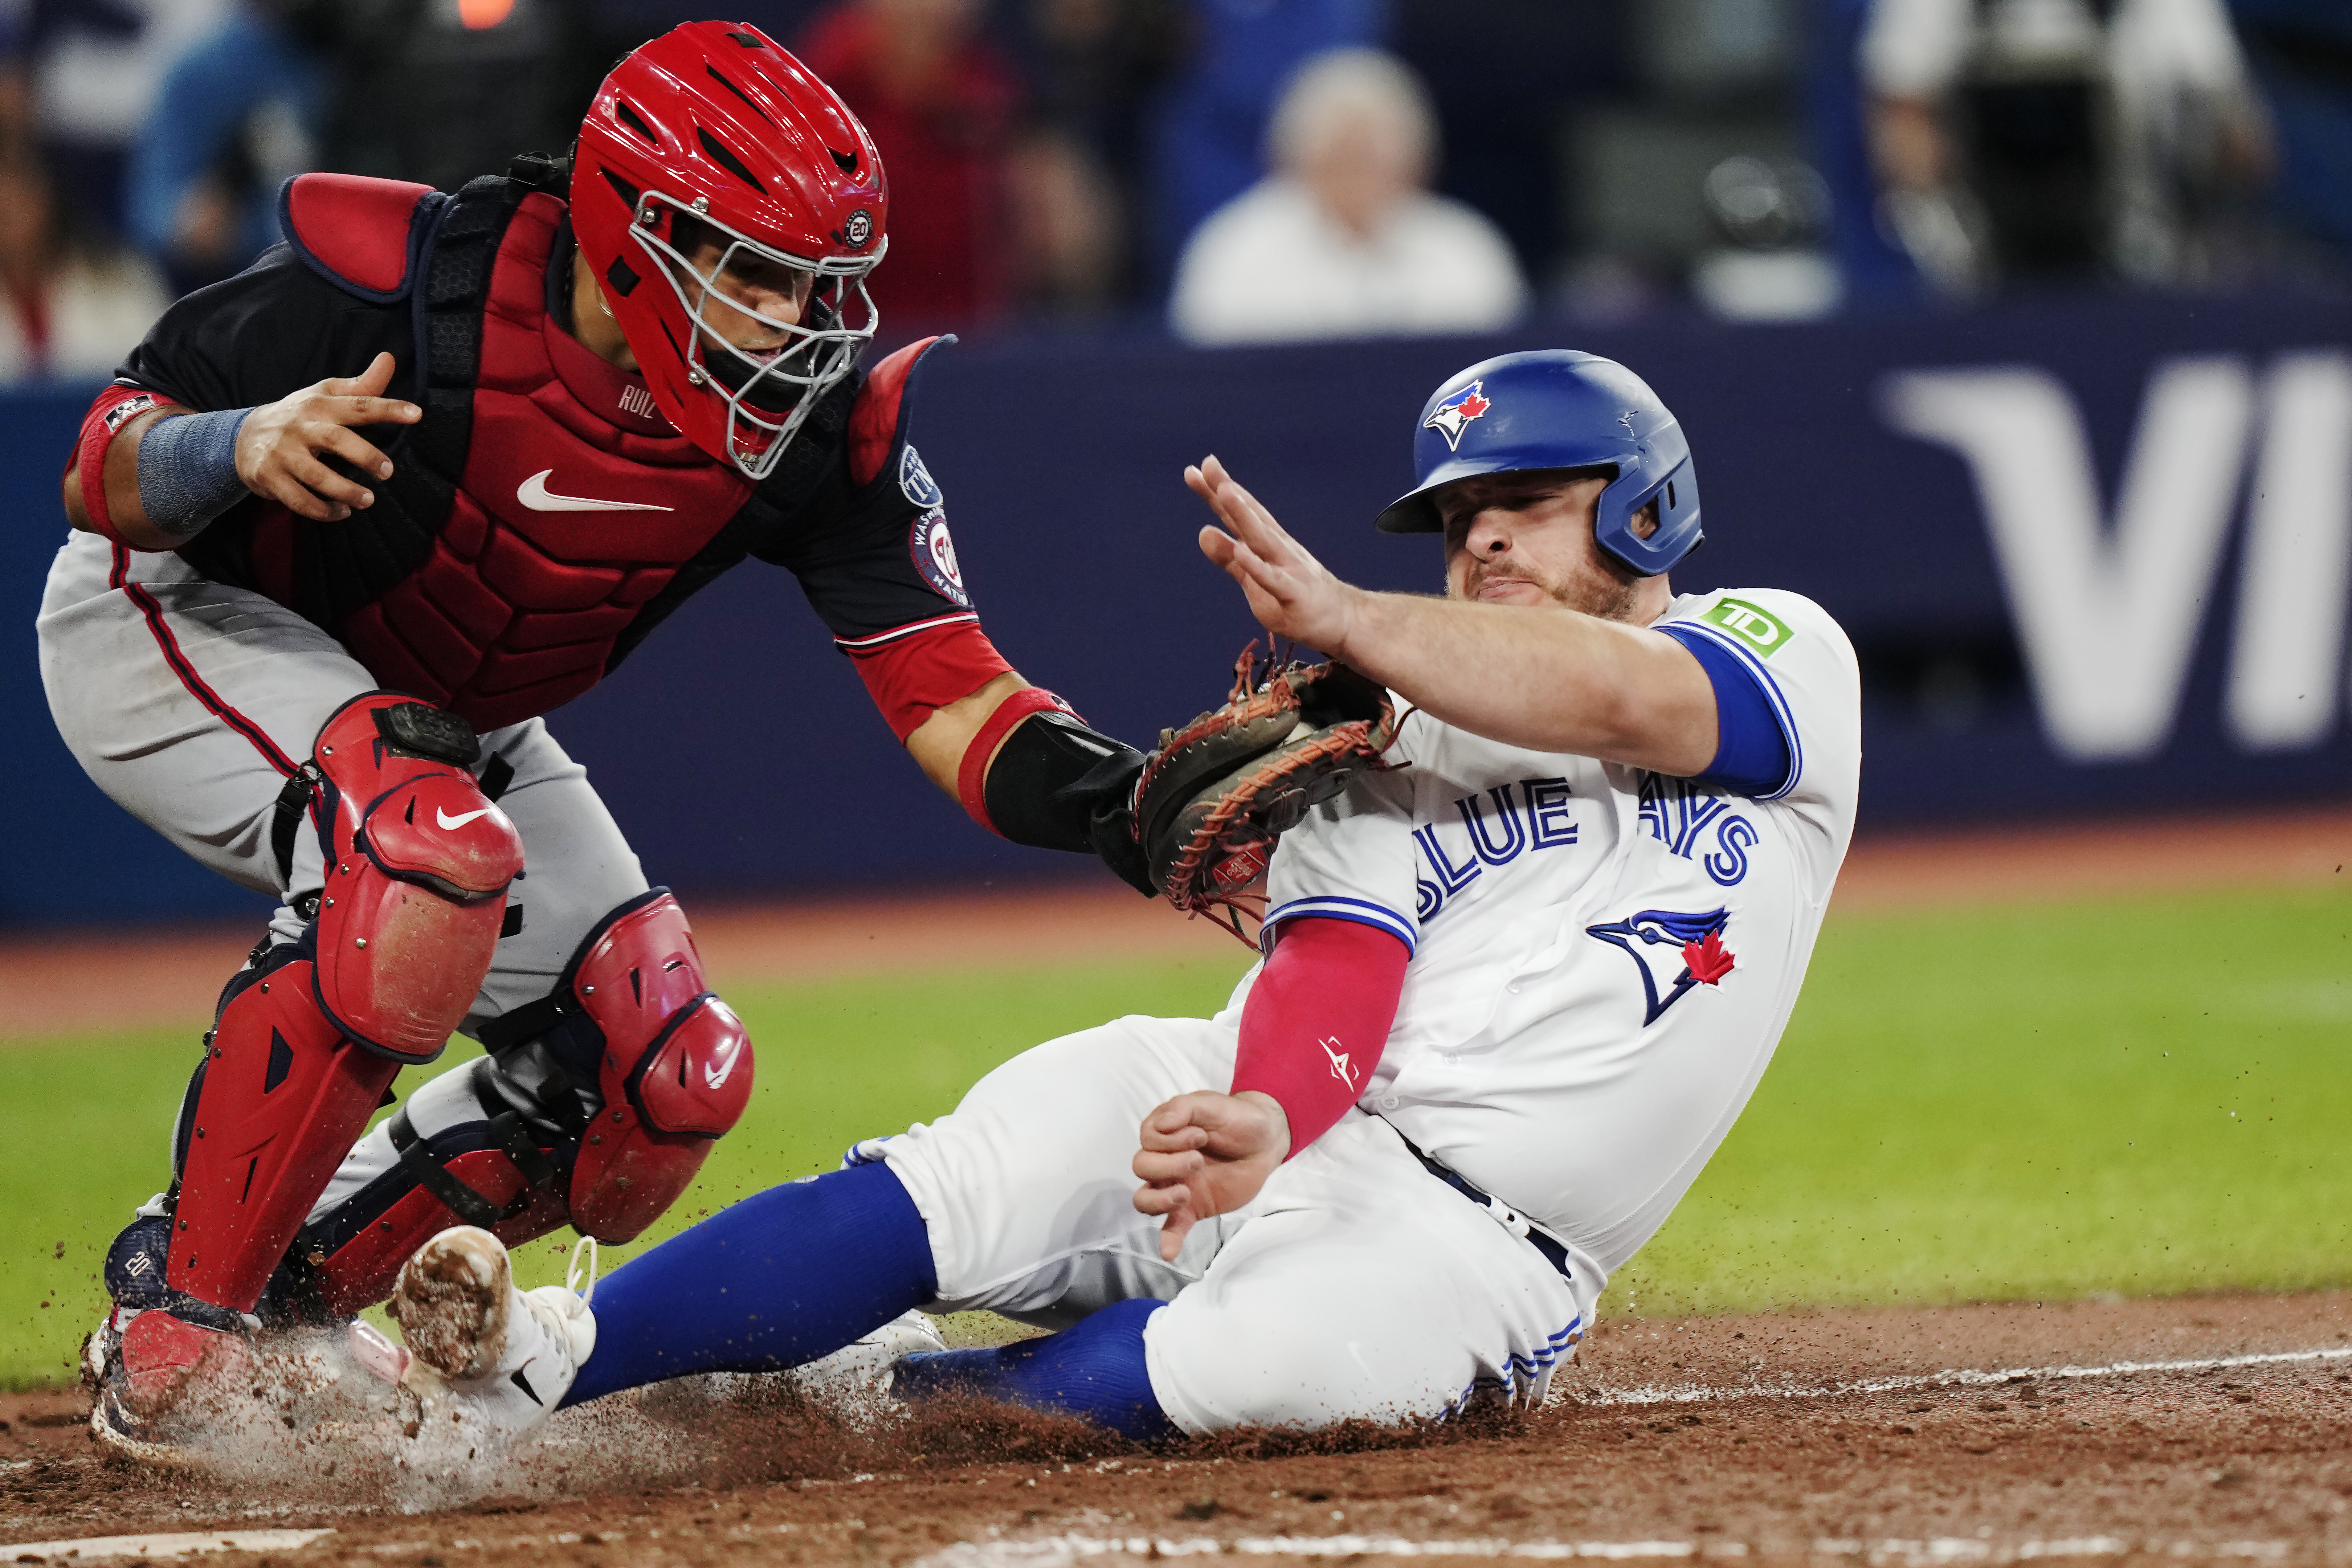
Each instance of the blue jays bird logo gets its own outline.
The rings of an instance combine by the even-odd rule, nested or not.
[[[1492,402],[1482,395],[1483,382],[1473,382],[1470,386],[1440,405],[1424,422],[1424,427],[1437,430],[1448,442],[1449,450],[1458,450],[1459,443],[1469,423],[1484,416],[1492,406]]]
[[[1587,934],[1624,951],[1639,969],[1645,997],[1644,1028],[1653,1024],[1696,984],[1716,985],[1734,968],[1735,957],[1721,940],[1728,921],[1727,910],[1719,908],[1702,913],[1644,910],[1619,921],[1587,928]],[[1662,993],[1658,976],[1670,970],[1675,973]]]

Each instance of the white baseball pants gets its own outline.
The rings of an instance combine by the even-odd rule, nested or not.
[[[1147,1365],[1154,1393],[1170,1419],[1194,1435],[1246,1424],[1319,1427],[1351,1416],[1387,1422],[1446,1415],[1483,1390],[1534,1404],[1581,1332],[1577,1294],[1535,1247],[1425,1169],[1387,1122],[1357,1110],[1279,1169],[1247,1209],[1196,1226],[1175,1265],[1160,1260],[1158,1223],[1132,1208],[1132,1161],[1143,1116],[1178,1094],[1230,1085],[1237,1039],[1217,1021],[1129,1016],[1031,1049],[988,1074],[940,1121],[856,1146],[853,1160],[886,1160],[926,1219],[937,1268],[940,1311],[986,1308],[1048,1327],[1064,1326],[1114,1300],[1151,1296],[1170,1300],[1146,1326]]]

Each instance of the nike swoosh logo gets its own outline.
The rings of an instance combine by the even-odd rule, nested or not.
[[[436,807],[436,816],[439,826],[445,830],[455,830],[488,815],[492,808],[487,806],[453,817],[439,808]]]
[[[560,495],[549,491],[546,482],[553,470],[550,468],[533,475],[521,483],[517,491],[518,500],[526,507],[539,511],[673,511],[673,508],[667,506]]]
[[[706,1064],[704,1073],[707,1087],[713,1089],[722,1087],[730,1077],[741,1053],[743,1041],[739,1038],[730,1047],[726,1057],[716,1062]]]

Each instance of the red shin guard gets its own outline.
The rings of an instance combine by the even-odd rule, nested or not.
[[[716,1138],[734,1126],[748,1101],[753,1072],[751,1045],[736,1015],[709,992],[685,916],[671,895],[658,890],[617,910],[592,933],[551,998],[484,1033],[499,1062],[507,1098],[481,1089],[483,1120],[456,1122],[425,1138],[394,1120],[391,1133],[415,1184],[360,1224],[330,1224],[341,1240],[331,1253],[310,1257],[320,1299],[329,1312],[345,1316],[388,1295],[402,1264],[425,1240],[455,1223],[480,1224],[512,1247],[569,1223],[603,1242],[628,1241],[667,1209],[692,1182]],[[517,1089],[542,1096],[528,1121],[509,1109]],[[592,1088],[593,1110],[583,1118],[578,1090]],[[561,1068],[550,1080],[545,1068],[559,1057]]]
[[[220,1015],[194,1100],[176,1204],[167,1276],[169,1285],[219,1306],[249,1312],[310,1209],[380,1102],[400,1063],[348,1042],[320,1013],[312,995],[312,964],[305,958],[275,967],[237,992]]]
[[[506,889],[523,864],[519,835],[467,773],[479,744],[464,721],[411,699],[376,692],[345,704],[320,731],[313,763],[320,783],[314,806],[326,852],[326,879],[310,949],[282,949],[235,982],[219,1016],[201,1082],[194,1088],[167,1275],[170,1285],[212,1304],[249,1312],[311,1207],[404,1064],[437,1057],[480,990],[501,931]]]
[[[420,1186],[403,1196],[372,1224],[319,1264],[319,1296],[328,1314],[345,1319],[391,1297],[401,1267],[424,1243],[441,1231],[464,1221],[432,1193]],[[497,1150],[475,1150],[448,1158],[442,1165],[452,1177],[503,1207],[522,1193],[527,1183],[511,1160]],[[520,1213],[487,1227],[510,1248],[543,1236],[571,1222],[568,1208],[561,1193],[535,1192]]]

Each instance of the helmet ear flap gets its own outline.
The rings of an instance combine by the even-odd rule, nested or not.
[[[1605,488],[1597,502],[1594,521],[1595,542],[1603,552],[1640,576],[1663,574],[1704,542],[1694,463],[1686,449],[1662,475],[1651,462],[1633,466]],[[1645,512],[1654,506],[1654,523],[1644,531]]]

